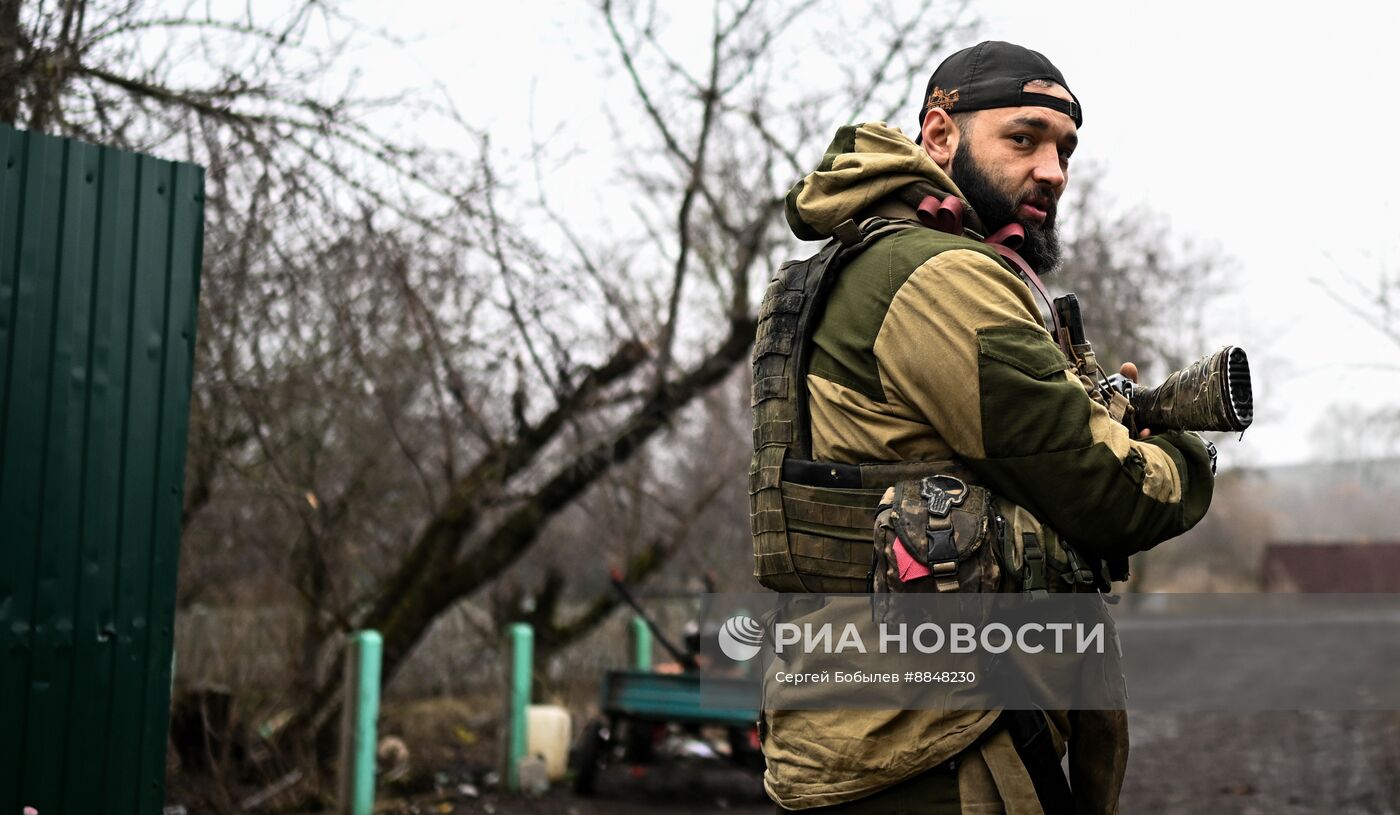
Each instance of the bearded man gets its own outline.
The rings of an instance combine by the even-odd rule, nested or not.
[[[842,127],[819,165],[787,197],[787,220],[798,238],[856,240],[853,230],[874,217],[908,225],[882,237],[843,266],[810,336],[805,383],[812,460],[840,464],[952,462],[1007,506],[1010,544],[1027,547],[1017,564],[1002,562],[994,591],[1102,591],[1109,587],[1105,560],[1123,558],[1190,529],[1205,513],[1213,490],[1212,456],[1194,434],[1169,432],[1135,438],[1085,391],[1051,336],[1032,288],[1059,262],[1055,218],[1083,114],[1062,74],[1043,55],[1010,43],[985,42],[948,57],[932,75],[924,96],[916,143],[883,122]],[[862,813],[1115,812],[1128,752],[1124,712],[1031,712],[1040,730],[1028,733],[997,710],[773,710],[764,712],[765,786],[781,810]],[[819,559],[799,556],[760,556],[758,575],[770,587],[839,585],[802,580],[802,568],[820,571]],[[957,227],[940,231],[921,226],[916,207],[952,203]],[[1018,225],[1025,235],[1018,250],[1027,270],[988,244]],[[1038,738],[1051,757],[1034,768],[1026,742]],[[1059,758],[1069,752],[1070,779],[1060,773]],[[779,568],[792,569],[795,583],[777,581]]]

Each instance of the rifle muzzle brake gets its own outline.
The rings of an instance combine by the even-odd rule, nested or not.
[[[1128,394],[1134,410],[1134,420],[1137,426],[1163,429],[1242,432],[1253,422],[1252,385],[1247,355],[1239,346],[1228,346],[1170,375],[1156,388],[1134,389]]]

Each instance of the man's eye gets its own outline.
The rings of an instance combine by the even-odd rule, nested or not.
[[[1011,135],[1010,139],[1015,143],[1021,146],[1027,146],[1031,144],[1032,140],[1028,135],[1022,134]]]

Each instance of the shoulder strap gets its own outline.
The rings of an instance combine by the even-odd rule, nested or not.
[[[1024,228],[1013,222],[989,235],[983,235],[983,228],[974,211],[967,207],[961,199],[926,182],[906,186],[895,192],[891,197],[914,209],[918,224],[928,228],[982,242],[996,251],[1042,300],[1050,317],[1053,336],[1058,337],[1061,326],[1047,289],[1036,273],[1016,251],[1025,239]]]
[[[1058,314],[1045,286],[1035,272],[1016,250],[1024,240],[1024,230],[1018,223],[1011,223],[986,238],[985,243],[997,251],[1000,256],[1005,258],[1039,296],[1047,308],[1051,319],[1052,336],[1059,338],[1062,328]]]
[[[791,451],[796,458],[812,459],[812,443],[806,378],[811,348],[809,341],[825,309],[826,300],[842,268],[881,239],[901,231],[919,226],[918,222],[871,217],[858,224],[849,219],[832,230],[837,237],[811,259],[805,273],[805,298],[796,324],[796,339],[792,351],[794,435]]]

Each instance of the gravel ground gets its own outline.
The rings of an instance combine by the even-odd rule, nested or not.
[[[1153,812],[1193,814],[1288,815],[1323,813],[1330,815],[1395,815],[1400,812],[1400,712],[1389,711],[1377,713],[1313,712],[1131,714],[1130,721],[1132,745],[1128,772],[1121,801],[1123,813]]]
[[[748,815],[773,812],[773,806],[766,797],[758,774],[733,767],[722,761],[681,759],[645,767],[617,766],[608,768],[599,777],[597,795],[578,797],[563,787],[553,789],[543,797],[504,796],[492,793],[471,800],[454,797],[448,799],[422,798],[385,808],[398,815],[516,815],[645,815],[660,812],[694,815],[705,813],[738,813]]]
[[[1270,713],[1238,714],[1132,714],[1132,756],[1121,801],[1123,814],[1162,813],[1177,815],[1400,815],[1400,713]],[[394,813],[457,813],[461,815],[545,815],[642,815],[646,813],[740,813],[744,815],[773,812],[756,775],[715,761],[678,760],[641,769],[610,767],[600,780],[598,795],[582,799],[560,788],[537,800],[488,794],[471,800],[422,799],[388,808]]]

